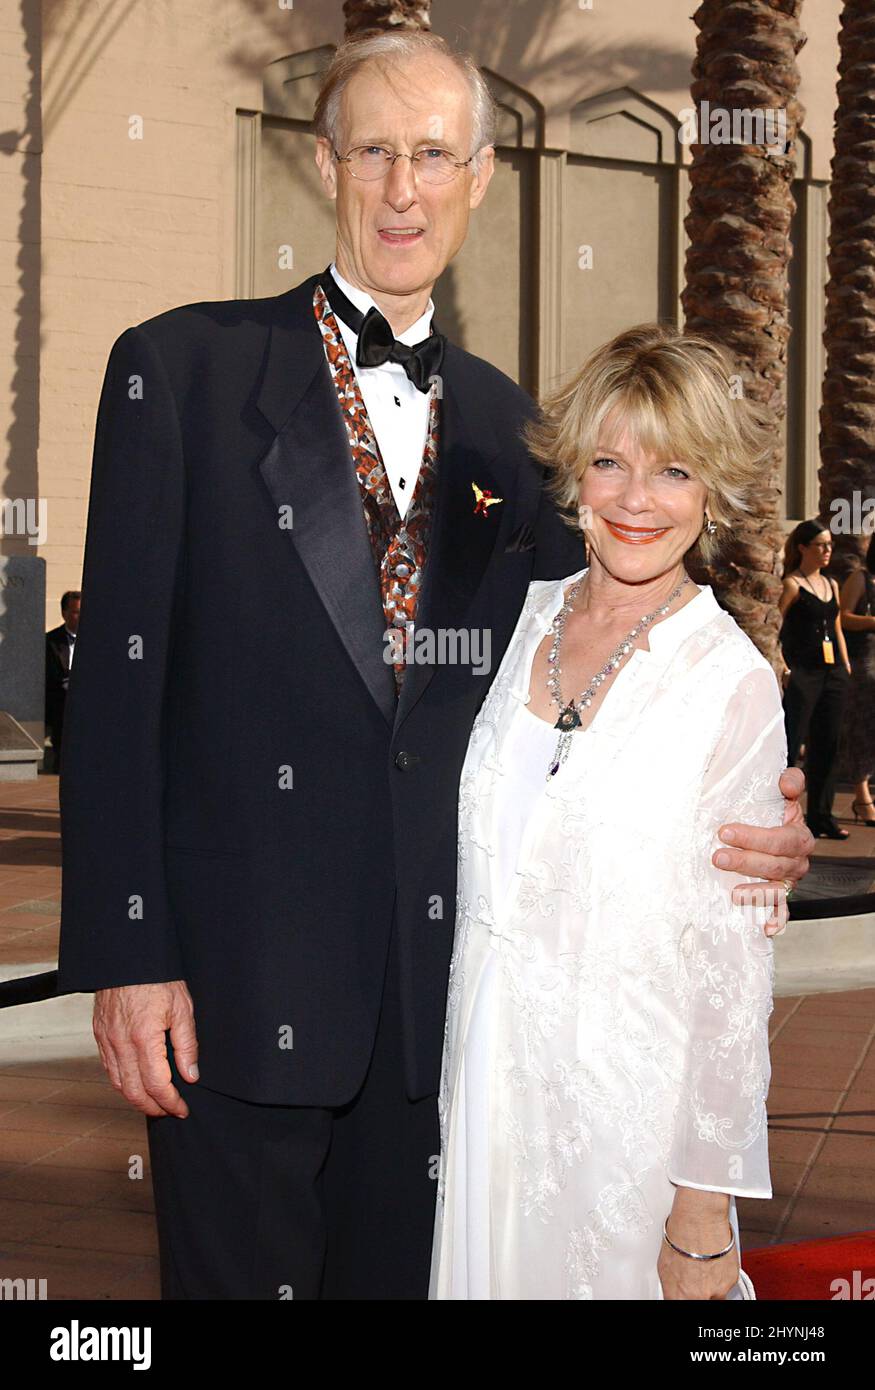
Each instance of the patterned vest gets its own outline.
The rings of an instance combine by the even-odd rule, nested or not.
[[[426,441],[419,476],[404,520],[400,517],[368,414],[340,330],[323,291],[317,284],[314,294],[314,310],[323,338],[326,355],[342,412],[363,504],[365,520],[379,580],[386,627],[399,629],[402,637],[406,634],[407,624],[415,621],[430,540],[439,444],[439,411],[437,393],[433,391],[430,403]],[[406,668],[403,660],[394,662],[396,689],[400,690]]]

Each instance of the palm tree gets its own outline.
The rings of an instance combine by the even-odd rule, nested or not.
[[[347,39],[358,37],[369,31],[391,29],[430,29],[430,0],[345,0],[343,7],[345,18],[345,35]]]
[[[739,526],[717,562],[700,573],[766,657],[777,666],[778,601],[783,537],[780,514],[788,336],[788,277],[795,136],[804,113],[795,95],[800,81],[796,55],[806,41],[799,24],[801,0],[704,0],[693,17],[699,31],[691,92],[698,113],[725,111],[739,119],[743,110],[761,111],[778,124],[782,145],[771,142],[776,126],[766,124],[767,139],[715,141],[710,122],[707,137],[700,121],[697,143],[692,148],[690,204],[685,224],[691,241],[686,259],[686,286],[682,296],[686,328],[722,341],[736,358],[746,395],[769,405],[775,420],[774,451],[753,499],[753,513]]]
[[[829,209],[830,225],[825,339],[827,356],[820,421],[821,467],[819,471],[821,515],[828,521],[839,516],[830,507],[838,498],[852,504],[855,492],[862,503],[875,497],[875,92],[871,81],[875,59],[875,19],[870,0],[845,0],[841,18],[839,77]],[[835,543],[833,567],[842,579],[859,561],[860,540],[833,524]]]

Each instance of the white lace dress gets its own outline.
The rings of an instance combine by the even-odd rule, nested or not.
[[[711,866],[719,826],[732,820],[772,827],[782,821],[783,803],[777,782],[787,760],[781,700],[775,674],[707,588],[649,631],[650,651],[636,650],[614,678],[590,727],[575,734],[571,754],[554,779],[545,778],[558,735],[526,708],[533,656],[575,577],[532,584],[513,638],[472,732],[460,785],[459,886],[440,1100],[442,1147],[430,1297],[441,1299],[659,1299],[657,1259],[676,1184],[754,1197],[770,1198],[765,1102],[770,1072],[766,1023],[771,1010],[772,948],[762,929],[768,912],[733,906],[729,893],[740,879]]]

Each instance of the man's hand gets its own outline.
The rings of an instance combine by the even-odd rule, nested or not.
[[[779,787],[785,799],[784,826],[765,829],[738,824],[729,824],[720,828],[719,837],[725,844],[735,846],[733,850],[717,850],[711,858],[715,866],[735,873],[767,880],[773,887],[750,883],[741,884],[733,889],[732,900],[736,903],[767,903],[773,910],[765,926],[766,935],[772,936],[783,930],[789,917],[786,901],[786,880],[795,886],[810,869],[809,857],[815,845],[815,840],[805,823],[799,800],[805,785],[804,776],[799,768],[787,768],[779,779]]]
[[[165,1030],[169,1029],[176,1062],[181,1075],[193,1082],[198,1079],[197,1055],[198,1051],[192,1000],[185,981],[116,987],[95,991],[93,1029],[103,1065],[114,1087],[137,1109],[150,1116],[175,1115],[184,1119],[189,1113],[189,1108],[172,1082],[165,1041]]]

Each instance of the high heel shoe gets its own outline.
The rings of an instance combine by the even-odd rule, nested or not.
[[[807,822],[808,826],[815,838],[826,838],[843,841],[849,838],[849,831],[840,827],[834,819],[828,818],[821,822]]]
[[[875,805],[871,802],[861,802],[853,801],[852,806],[855,822],[859,822],[863,825],[875,828]],[[863,807],[869,807],[873,812],[872,818],[865,817],[862,813]]]

